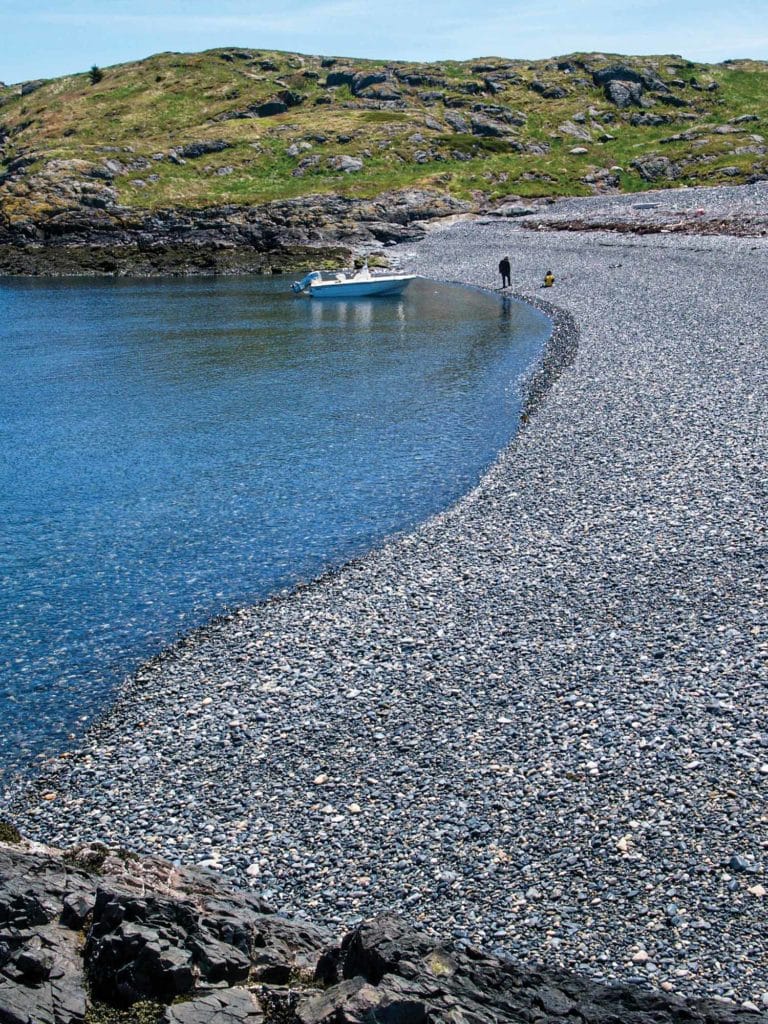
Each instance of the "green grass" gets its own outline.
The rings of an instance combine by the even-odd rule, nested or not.
[[[678,184],[736,182],[768,170],[765,156],[733,153],[752,134],[768,130],[768,65],[760,62],[702,65],[671,56],[644,57],[574,54],[567,59],[586,62],[589,68],[571,76],[557,69],[554,61],[525,62],[493,58],[427,64],[340,59],[331,69],[322,68],[319,58],[249,48],[252,59],[223,60],[221,49],[195,54],[160,53],[144,60],[104,69],[104,80],[92,86],[86,73],[53,80],[25,98],[0,88],[0,126],[8,132],[5,159],[32,152],[38,158],[25,179],[0,186],[0,215],[22,220],[61,202],[55,184],[62,172],[45,171],[50,159],[78,159],[97,169],[109,156],[125,162],[163,152],[167,157],[114,179],[121,203],[136,210],[235,203],[246,205],[318,192],[369,198],[392,188],[418,186],[434,188],[461,198],[591,194],[583,178],[597,169],[620,166],[621,190],[632,192],[674,183],[646,183],[631,165],[639,156],[665,154],[683,168]],[[348,86],[328,90],[323,83],[328,71],[350,68],[363,71],[385,67],[444,80],[457,106],[450,109],[468,119],[475,103],[498,105],[527,114],[527,122],[508,139],[455,133],[444,120],[449,108],[420,99],[430,87],[410,87],[396,80],[404,105],[377,108],[354,97]],[[663,126],[633,126],[629,119],[636,110],[618,111],[591,82],[591,69],[619,61],[654,70],[660,77],[718,83],[717,92],[673,89],[691,103],[683,110],[657,103],[652,110],[671,119]],[[274,98],[288,89],[300,95],[304,102],[273,118],[220,119]],[[167,159],[169,151],[190,141],[224,138],[232,148],[179,165]],[[501,93],[474,95],[460,88],[472,83],[482,86],[492,72],[473,72],[474,65],[513,67],[520,82],[501,81]],[[582,142],[559,131],[559,125],[582,114],[593,137],[584,156],[568,152]],[[713,129],[744,114],[757,114],[761,121],[744,125],[741,135],[718,135]],[[567,97],[547,100],[527,87],[534,78],[565,87]],[[363,170],[350,174],[334,171],[328,161],[342,153],[362,158]],[[696,143],[661,141],[691,127],[698,133]],[[550,151],[542,156],[515,150],[513,143],[547,145]],[[319,157],[317,166],[295,175],[299,161],[308,155]],[[312,149],[290,158],[289,145],[309,140]],[[87,168],[66,173],[87,181]],[[430,154],[426,164],[414,161],[418,151]],[[736,167],[738,175],[723,175],[722,169]],[[607,111],[615,116],[609,124],[600,119]],[[222,167],[232,167],[232,174],[216,175]],[[598,142],[603,131],[616,138]]]
[[[399,111],[372,110],[370,111],[365,111],[361,116],[360,120],[365,124],[374,124],[397,123],[408,122],[409,116],[407,113]]]

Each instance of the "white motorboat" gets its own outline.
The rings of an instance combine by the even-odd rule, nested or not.
[[[293,283],[292,290],[297,293],[307,292],[314,298],[350,298],[400,294],[418,275],[406,274],[371,274],[366,263],[362,268],[353,273],[344,272],[326,273],[314,270],[301,280]]]

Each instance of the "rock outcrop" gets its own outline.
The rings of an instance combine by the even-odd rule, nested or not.
[[[225,1024],[280,1021],[284,1024],[428,1024],[571,1021],[575,1024],[733,1024],[744,1019],[765,1024],[768,1016],[733,1004],[689,1001],[629,985],[606,986],[566,972],[524,967],[470,948],[461,950],[444,946],[389,914],[361,924],[338,944],[330,933],[303,920],[283,918],[256,896],[233,890],[207,872],[176,867],[164,861],[111,852],[98,844],[60,852],[26,842],[0,842],[0,1024],[89,1024],[117,1020],[124,1024]]]
[[[54,180],[41,174],[25,180],[25,187],[34,190],[36,201],[27,215],[11,218],[0,212],[0,274],[124,274],[137,275],[296,271],[305,268],[348,264],[355,253],[372,251],[384,244],[422,238],[425,222],[468,211],[469,204],[442,194],[419,190],[389,192],[369,201],[335,195],[313,195],[247,207],[232,205],[141,212],[120,206],[109,180],[83,176]],[[342,170],[353,172],[362,167],[362,161],[342,157]]]

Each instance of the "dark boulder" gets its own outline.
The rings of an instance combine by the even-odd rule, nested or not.
[[[30,95],[45,85],[45,80],[30,80],[22,83],[17,87],[19,94],[23,97]]]
[[[220,152],[231,147],[231,143],[224,140],[204,140],[190,143],[176,149],[175,152],[184,159],[195,159],[207,154]]]
[[[624,64],[615,64],[592,73],[594,85],[603,86],[612,81],[630,82],[641,85],[648,90],[667,91],[667,86],[654,71],[647,69],[640,70]]]
[[[499,121],[512,125],[520,127],[527,123],[527,116],[524,112],[513,110],[505,106],[477,103],[472,105],[472,111]]]
[[[471,133],[480,136],[496,138],[502,138],[514,134],[514,129],[507,124],[478,114],[471,114],[470,119]]]
[[[261,118],[270,117],[287,112],[289,106],[282,99],[274,99],[250,108],[254,116]]]
[[[403,963],[412,963],[427,955],[434,947],[434,943],[415,931],[397,916],[384,914],[364,923],[345,937],[341,947],[343,963],[342,973],[344,978],[349,979],[359,976],[376,986],[386,974],[399,973]]]
[[[80,891],[66,894],[63,899],[60,920],[61,924],[74,931],[81,931],[91,916],[95,905],[95,896],[87,892]]]
[[[682,172],[680,167],[666,156],[649,155],[632,161],[630,166],[638,171],[641,177],[648,182],[654,182],[662,180],[675,180],[681,176]]]
[[[402,69],[396,68],[393,73],[396,78],[405,85],[413,88],[428,87],[442,87],[447,84],[444,78],[434,75],[426,73],[409,71]]]
[[[342,70],[336,70],[327,74],[325,84],[328,88],[346,86],[352,88],[357,73],[351,69],[346,69]]]
[[[484,81],[486,91],[487,91],[494,95],[501,93],[505,90],[505,85],[503,83],[491,78],[486,78]]]
[[[630,124],[634,126],[658,126],[673,123],[673,118],[668,115],[653,113],[633,113],[630,118]]]
[[[444,116],[446,122],[455,132],[464,133],[469,132],[469,126],[466,119],[461,115],[452,111],[447,111]]]
[[[340,69],[328,73],[325,82],[326,88],[347,86],[355,96],[361,96],[365,90],[377,85],[383,85],[389,81],[389,73],[382,71],[358,72],[353,69]]]
[[[473,81],[466,81],[464,82],[460,82],[456,87],[460,92],[471,95],[481,95],[484,91],[484,84]]]
[[[549,84],[538,80],[534,80],[529,84],[528,88],[545,98],[552,99],[559,99],[568,96],[568,91],[559,85]]]
[[[423,102],[428,105],[444,101],[445,97],[445,93],[438,91],[426,91],[419,94],[419,99]]]
[[[384,72],[360,72],[354,76],[352,84],[352,90],[354,95],[360,95],[366,90],[374,86],[385,84],[388,80],[388,75]]]
[[[643,106],[643,89],[641,84],[632,81],[610,80],[604,85],[605,97],[621,109],[625,109],[631,106]]]
[[[386,82],[373,85],[360,90],[356,94],[359,98],[390,102],[402,100],[402,93],[390,83]]]

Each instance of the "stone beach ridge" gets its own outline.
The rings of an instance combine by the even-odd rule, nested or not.
[[[7,814],[30,837],[63,846],[92,839],[219,869],[280,907],[341,928],[379,911],[397,911],[428,932],[605,979],[633,980],[686,995],[725,996],[758,1011],[768,1009],[768,936],[765,929],[768,756],[765,575],[766,481],[765,238],[530,231],[502,220],[454,224],[396,252],[402,266],[438,278],[492,288],[499,256],[511,253],[515,288],[536,302],[545,269],[557,276],[551,297],[564,312],[561,356],[568,368],[530,409],[530,420],[473,492],[444,514],[321,580],[198,631],[144,668],[78,751],[48,763],[35,783],[6,795]],[[702,191],[698,202],[722,218],[765,215],[767,186]],[[578,351],[567,323],[579,325]]]

